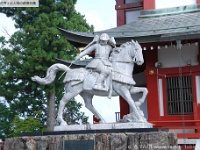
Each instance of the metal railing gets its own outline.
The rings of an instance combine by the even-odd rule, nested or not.
[[[117,123],[120,119],[120,112],[115,112],[116,121]]]
[[[0,142],[0,150],[4,150],[4,142]]]

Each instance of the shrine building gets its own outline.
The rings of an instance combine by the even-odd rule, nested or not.
[[[82,32],[70,31],[63,29],[59,29],[66,37],[68,41],[72,43],[76,47],[83,47],[92,41],[95,35],[99,35],[102,33],[108,33],[110,37],[114,37],[118,46],[123,43],[132,40],[137,40],[142,47],[145,63],[141,66],[136,66],[133,73],[133,77],[136,82],[136,86],[147,87],[148,91],[148,95],[146,100],[142,107],[145,116],[154,127],[159,128],[167,128],[171,131],[177,133],[178,141],[179,145],[189,144],[195,144],[195,140],[200,138],[200,0],[190,0],[190,3],[183,4],[181,7],[178,3],[176,7],[162,8],[159,4],[162,2],[168,0],[116,0],[117,27],[102,31],[94,32]],[[129,113],[130,112],[128,104],[120,96],[120,118]],[[137,94],[132,96],[135,101],[141,94]]]

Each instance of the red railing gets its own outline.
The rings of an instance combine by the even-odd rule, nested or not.
[[[0,150],[4,150],[4,142],[0,142]]]

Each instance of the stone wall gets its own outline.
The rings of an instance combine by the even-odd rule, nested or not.
[[[156,150],[168,150],[172,149],[174,150],[179,149],[177,144],[177,140],[175,135],[166,131],[160,131],[156,132],[144,132],[134,133],[130,132],[118,133],[102,133],[80,134],[69,134],[59,135],[37,136],[25,136],[14,138],[10,138],[6,139],[5,144],[5,150],[90,150],[84,147],[84,143],[84,142],[91,141],[93,142],[92,149],[95,150],[151,150],[149,149]],[[71,141],[76,142],[76,144],[82,143],[83,145],[79,145],[78,147],[83,147],[81,148],[75,148],[77,149],[70,148],[66,148],[66,141]]]

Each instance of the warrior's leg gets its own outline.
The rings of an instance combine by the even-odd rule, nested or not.
[[[102,90],[106,87],[104,87],[104,82],[107,76],[103,73],[99,74],[99,75],[95,84],[94,89],[101,89],[99,90],[103,89]]]
[[[104,83],[110,73],[111,73],[110,68],[107,68],[109,67],[102,65],[104,64],[99,64],[96,70],[100,73],[95,84],[94,89],[101,90],[106,90],[105,87]]]

